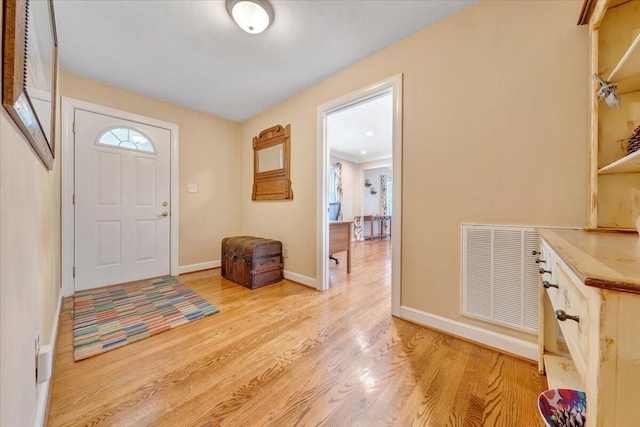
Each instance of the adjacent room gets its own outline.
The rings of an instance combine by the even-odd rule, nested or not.
[[[2,0],[2,113],[0,117],[0,427],[135,426],[448,426],[633,427],[640,413],[640,0],[230,0],[170,1]]]
[[[326,115],[326,142],[329,148],[327,191],[329,230],[329,260],[331,277],[335,285],[355,277],[352,272],[352,258],[366,259],[362,266],[368,272],[379,269],[383,271],[391,269],[391,230],[393,202],[393,122],[394,112],[392,91],[384,91],[367,98],[343,105]],[[395,225],[401,226],[399,219]]]

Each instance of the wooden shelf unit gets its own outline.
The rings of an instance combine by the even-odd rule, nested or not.
[[[617,84],[622,106],[618,108],[611,108],[598,98],[599,84],[594,80],[591,89],[590,164],[590,205],[589,228],[604,228],[635,229],[636,218],[640,215],[640,204],[637,196],[640,192],[640,151],[627,155],[626,148],[628,139],[635,128],[640,125],[640,0],[621,1],[617,0],[588,0],[584,5],[592,11],[587,20],[590,29],[591,49],[591,74],[598,74],[610,83]]]
[[[640,150],[639,150],[620,159],[606,166],[599,169],[597,173],[601,175],[606,174],[633,173],[640,172]]]
[[[606,80],[616,82],[618,85],[618,90],[620,94],[623,94],[640,90],[640,66],[640,32],[620,60],[614,69]]]
[[[540,279],[554,285],[539,289],[539,370],[547,374],[549,388],[566,388],[585,391],[587,397],[587,427],[636,426],[640,417],[640,396],[637,389],[640,384],[640,281],[640,255],[637,235],[611,232],[588,232],[583,230],[539,229],[541,259],[545,259],[545,270]],[[558,345],[557,328],[559,324],[568,349],[568,354],[563,354]],[[556,313],[561,310],[567,315],[565,319],[558,319]]]
[[[544,364],[546,372],[548,385],[549,389],[561,389],[584,390],[585,387],[572,359],[565,357],[548,353],[544,355]]]

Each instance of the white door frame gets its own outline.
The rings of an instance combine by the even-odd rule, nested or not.
[[[386,79],[321,105],[317,109],[317,186],[319,190],[317,195],[316,222],[317,226],[316,271],[316,286],[319,291],[328,290],[328,232],[329,224],[327,212],[327,165],[329,158],[329,148],[326,138],[326,119],[328,114],[333,112],[376,96],[383,92],[392,90],[393,96],[393,133],[392,137],[393,149],[393,182],[394,188],[392,224],[392,290],[391,295],[392,315],[400,316],[401,290],[401,243],[402,231],[401,227],[402,207],[402,73]]]
[[[175,124],[71,98],[62,96],[61,109],[61,123],[62,211],[62,295],[66,297],[74,294],[75,290],[73,272],[75,253],[75,241],[74,237],[75,221],[73,201],[75,168],[74,159],[74,118],[76,109],[82,110],[165,129],[170,130],[170,275],[178,275],[179,235],[178,221],[179,217],[178,179],[179,145],[179,126]]]

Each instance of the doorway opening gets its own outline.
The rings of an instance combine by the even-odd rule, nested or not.
[[[178,273],[178,125],[69,98],[62,97],[62,262],[63,296],[72,296],[75,291]]]
[[[401,217],[401,159],[402,76],[398,75],[322,105],[318,109],[318,186],[319,190],[318,209],[317,288],[322,291],[329,289],[330,279],[338,268],[350,274],[351,252],[371,250],[377,243],[376,262],[384,262],[384,257],[390,258],[391,274],[392,315],[399,315],[400,307]],[[333,252],[341,252],[347,254],[332,259]]]

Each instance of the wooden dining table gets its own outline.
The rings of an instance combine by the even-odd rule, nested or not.
[[[384,236],[382,228],[384,222],[389,220],[389,237],[391,237],[391,221],[392,215],[364,215],[363,218],[363,223],[369,220],[370,226],[370,235],[368,240],[372,240],[375,238],[373,233],[374,229],[374,224],[377,220],[380,224],[379,229],[379,233],[377,238],[383,238]]]

